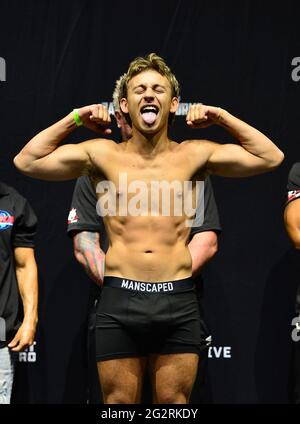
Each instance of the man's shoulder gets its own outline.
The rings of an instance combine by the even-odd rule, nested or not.
[[[189,139],[181,142],[180,145],[179,149],[193,161],[194,160],[198,162],[200,157],[201,158],[205,161],[212,154],[217,143],[211,141],[206,139]]]
[[[87,148],[90,153],[96,152],[99,151],[103,152],[104,151],[116,151],[117,149],[118,144],[114,140],[101,138],[95,138],[97,139],[93,139],[87,140],[81,143],[82,144]]]
[[[15,188],[1,181],[0,184],[0,195],[8,195],[12,196],[13,199],[23,201],[23,202],[26,201],[25,197],[20,194]]]
[[[189,149],[197,149],[197,150],[201,149],[206,150],[204,149],[209,149],[216,145],[217,143],[214,142],[206,139],[189,139],[181,142],[180,145],[181,146],[184,148]]]

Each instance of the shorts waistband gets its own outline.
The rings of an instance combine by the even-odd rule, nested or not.
[[[103,287],[108,287],[119,288],[127,290],[134,291],[150,293],[156,293],[177,292],[195,288],[194,287],[194,282],[191,276],[187,278],[173,281],[159,282],[148,282],[132,280],[130,279],[111,276],[104,276]]]

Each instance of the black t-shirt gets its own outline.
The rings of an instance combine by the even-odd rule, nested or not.
[[[290,202],[300,198],[300,162],[296,162],[292,167],[290,171],[288,176],[287,193],[287,203],[291,203]]]
[[[18,318],[19,314],[19,295],[14,263],[14,247],[25,247],[34,248],[34,238],[36,231],[37,219],[32,209],[26,199],[19,194],[15,189],[5,184],[0,182],[0,316],[1,320],[0,347],[5,346],[12,338],[20,325]],[[2,330],[3,328],[3,318],[5,323],[4,327],[6,331],[5,342],[3,340]]]
[[[300,201],[300,162],[296,162],[292,167],[289,173],[288,178],[287,190],[286,199],[286,205],[296,200]],[[296,298],[295,308],[297,313],[300,313],[300,284],[298,284]]]
[[[102,250],[106,252],[108,248],[108,241],[102,217],[97,214],[96,209],[97,198],[94,189],[88,176],[82,176],[77,180],[73,195],[71,207],[68,218],[68,226],[67,230],[68,234],[72,236],[76,232],[81,231],[100,232],[100,242]],[[204,190],[204,219],[202,225],[198,224],[198,219],[195,220],[191,229],[191,237],[197,233],[205,231],[214,231],[218,234],[221,230],[221,226],[219,220],[218,212],[215,200],[211,182],[208,176],[205,181]],[[201,214],[197,214],[195,215],[201,218]]]

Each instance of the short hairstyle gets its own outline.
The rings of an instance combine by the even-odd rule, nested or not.
[[[116,111],[121,112],[120,110],[120,106],[121,92],[122,86],[124,83],[125,78],[127,74],[125,72],[124,74],[120,76],[118,80],[116,80],[115,85],[115,86],[112,97],[114,110],[116,113]]]
[[[171,88],[171,93],[172,97],[179,97],[180,91],[180,87],[178,82],[175,76],[171,70],[167,65],[163,58],[154,53],[150,53],[144,57],[138,57],[131,62],[127,72],[123,78],[120,84],[120,98],[127,98],[127,91],[128,83],[133,77],[146,70],[151,69],[156,71],[167,78],[170,84]],[[170,113],[169,120],[169,125],[173,122],[175,115],[174,113]],[[129,114],[124,114],[129,124],[131,124]]]

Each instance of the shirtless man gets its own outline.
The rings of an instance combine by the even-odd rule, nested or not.
[[[151,373],[154,403],[188,403],[197,371],[200,340],[199,310],[191,278],[192,262],[188,247],[189,227],[187,223],[188,214],[184,208],[180,216],[175,208],[175,199],[181,198],[183,205],[187,196],[174,182],[195,181],[195,176],[200,174],[204,176],[210,173],[228,177],[246,177],[273,170],[282,162],[284,155],[267,137],[257,130],[219,107],[196,105],[191,109],[186,118],[188,126],[199,128],[214,124],[222,126],[234,136],[240,144],[220,144],[206,140],[188,140],[179,144],[168,139],[168,126],[178,107],[179,86],[175,77],[162,59],[153,53],[143,58],[138,58],[130,64],[123,88],[123,95],[120,103],[122,111],[131,122],[133,134],[131,140],[118,144],[106,139],[92,139],[76,145],[59,145],[76,127],[81,120],[87,128],[95,130],[111,120],[99,105],[85,106],[71,113],[30,140],[15,158],[15,165],[26,175],[45,180],[63,180],[76,178],[83,174],[90,174],[100,201],[105,195],[112,201],[116,190],[117,214],[113,207],[104,218],[110,244],[106,255],[104,284],[96,324],[103,341],[101,351],[97,353],[99,374],[105,403],[136,403],[140,401],[141,386],[147,359]],[[145,211],[146,200],[153,195],[157,199],[157,182],[169,182],[174,187],[169,216],[162,214],[167,200],[162,189],[158,189],[159,199],[158,203],[159,213],[152,213],[152,202]],[[131,205],[137,194],[128,192],[128,188],[137,185],[141,186],[141,181],[146,189],[140,194],[141,216],[134,216],[138,208]],[[100,192],[97,184],[109,180],[108,192]],[[120,183],[120,177],[126,175],[127,187]],[[196,184],[192,184],[192,194],[196,194]]]

